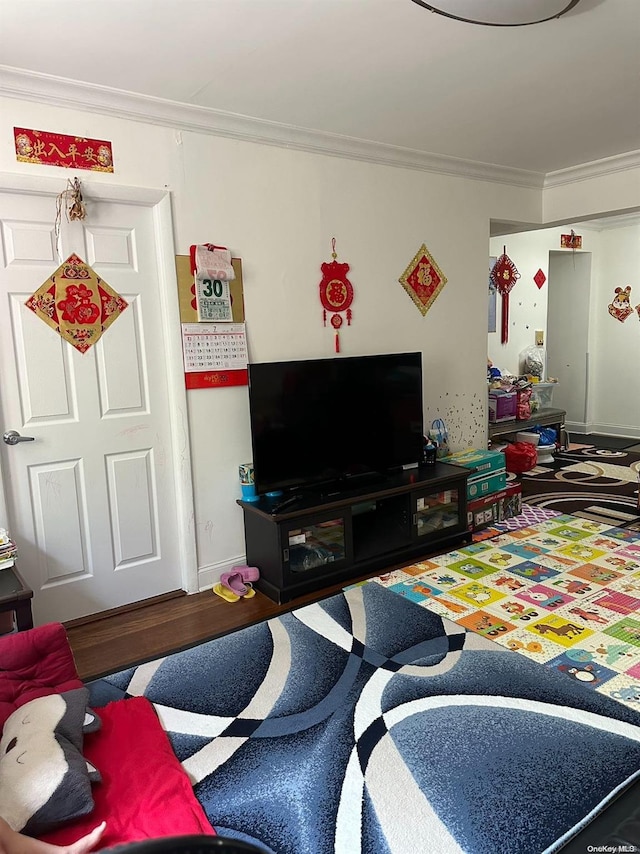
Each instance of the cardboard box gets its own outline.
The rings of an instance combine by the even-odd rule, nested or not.
[[[470,501],[499,491],[504,489],[506,485],[506,471],[500,472],[492,472],[488,474],[470,478],[467,483],[467,499]]]
[[[441,459],[441,461],[475,469],[475,472],[470,476],[473,478],[489,474],[491,472],[497,472],[504,471],[506,467],[506,460],[503,452],[499,451],[491,451],[469,448],[461,451],[455,452]]]
[[[517,391],[506,391],[499,389],[489,389],[489,420],[492,424],[516,419],[517,409]]]
[[[522,486],[520,482],[512,482],[507,485],[504,496],[501,500],[501,505],[499,521],[504,521],[510,518],[520,515],[522,511]]]
[[[470,502],[467,506],[467,524],[468,530],[475,531],[496,523],[499,519],[500,500],[498,496],[503,493],[498,493]]]
[[[514,481],[500,491],[475,500],[468,503],[467,512],[468,529],[474,531],[519,515],[522,511],[522,487],[520,483]]]

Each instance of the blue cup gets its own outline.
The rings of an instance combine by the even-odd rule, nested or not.
[[[255,483],[241,483],[242,496],[242,500],[251,502],[259,500],[256,492]]]
[[[239,476],[242,494],[242,500],[250,502],[255,502],[259,500],[256,491],[254,479],[254,470],[253,463],[246,463],[239,466]]]

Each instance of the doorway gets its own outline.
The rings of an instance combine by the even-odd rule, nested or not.
[[[566,410],[565,423],[569,431],[587,432],[588,416],[589,333],[592,253],[569,253],[552,250],[549,254],[547,309],[546,360],[547,376],[559,380],[553,391],[553,406]]]
[[[546,357],[545,375],[560,380],[553,390],[553,406],[567,410],[567,429],[571,432],[640,439],[640,396],[630,391],[637,386],[636,369],[640,355],[640,279],[640,215],[637,211],[544,227],[521,225],[495,224],[489,247],[489,255],[501,255],[504,247],[520,272],[520,277],[510,295],[508,344],[501,344],[499,333],[488,333],[488,355],[495,365],[508,372],[520,373],[520,354],[535,343],[538,331],[543,334]],[[631,285],[631,312],[623,324],[610,314],[609,309],[618,288],[623,289]],[[582,237],[582,250],[561,249],[562,235],[573,230]],[[564,278],[570,275],[575,283],[567,282],[567,293],[559,292]]]

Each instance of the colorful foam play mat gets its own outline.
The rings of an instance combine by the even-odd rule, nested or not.
[[[597,691],[635,709],[640,709],[640,532],[570,515],[559,515],[518,530],[512,530],[459,549],[371,579],[426,608],[535,661],[540,662]]]

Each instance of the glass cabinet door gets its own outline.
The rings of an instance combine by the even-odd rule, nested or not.
[[[436,534],[449,528],[460,527],[459,489],[453,488],[417,496],[413,518],[414,526],[414,533],[418,538]]]
[[[298,523],[294,526],[283,528],[283,562],[290,573],[295,574],[326,570],[331,571],[337,568],[336,564],[346,562],[347,552],[346,518],[340,515],[335,517],[320,520],[316,519],[307,523]]]

